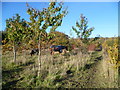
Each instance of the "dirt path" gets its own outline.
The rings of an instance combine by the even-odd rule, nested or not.
[[[93,64],[93,65],[88,72],[89,73],[89,77],[90,77],[87,84],[86,83],[87,87],[92,88],[108,88],[109,86],[108,78],[105,78],[102,65],[103,61],[104,60],[100,60],[100,61],[94,63],[96,64]]]
[[[71,83],[64,86],[67,87],[77,88],[75,87],[80,88],[108,88],[109,84],[108,78],[105,78],[102,66],[103,60],[103,58],[101,52],[96,52],[91,55],[91,60],[90,58],[91,63],[86,64],[84,68],[85,69],[83,69],[76,73],[72,76],[67,78],[64,83],[70,82],[68,83]]]
[[[85,87],[92,88],[108,88],[109,86],[109,77],[106,78],[105,75],[105,73],[103,69],[104,69],[103,66],[104,60],[102,54],[103,56],[102,52],[95,52],[97,53],[93,53],[92,55],[94,58],[91,57],[91,60],[94,60],[94,62],[88,70],[85,70],[86,74],[87,72],[89,76],[88,75],[89,79],[88,77],[87,82],[85,86]]]

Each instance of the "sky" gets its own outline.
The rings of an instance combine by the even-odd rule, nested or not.
[[[111,37],[118,36],[118,2],[64,2],[64,7],[68,7],[68,14],[64,18],[61,26],[59,26],[56,30],[64,33],[68,35],[72,35],[72,37],[76,37],[76,34],[72,30],[72,26],[76,27],[75,26],[75,22],[80,20],[80,15],[82,14],[88,18],[88,28],[93,27],[95,28],[93,32],[92,33],[91,37],[95,37],[99,35],[103,37]],[[23,18],[28,21],[29,20],[29,16],[26,12],[27,9],[26,4],[25,2],[2,2],[2,30],[6,29],[5,28],[5,20],[12,17],[13,16],[17,13]],[[42,10],[43,7],[47,7],[49,3],[47,2],[28,2],[28,4],[34,8],[41,10]]]

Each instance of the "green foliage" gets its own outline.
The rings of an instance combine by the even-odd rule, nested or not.
[[[88,28],[88,21],[86,17],[85,16],[84,17],[82,13],[80,17],[80,22],[77,21],[76,24],[76,28],[77,26],[78,30],[74,27],[72,27],[72,30],[75,31],[75,32],[79,38],[83,39],[83,40],[87,40],[88,38],[91,34],[94,29],[94,27],[90,28]],[[84,42],[86,43],[87,41]]]
[[[61,32],[57,31],[49,33],[55,36],[51,37],[50,43],[56,45],[63,45],[67,46],[69,43],[69,39],[68,35],[65,34]]]
[[[24,19],[20,19],[22,18],[18,15],[20,14],[16,14],[16,16],[13,16],[13,17],[6,20],[6,30],[9,41],[16,45],[19,43],[17,42],[20,42],[25,39],[25,38],[24,34],[25,36],[24,32],[26,31],[25,28],[26,30],[26,25],[27,25],[25,20]]]
[[[27,25],[25,20],[24,19],[20,19],[22,18],[18,15],[20,14],[16,14],[16,16],[13,16],[13,17],[6,20],[6,28],[7,36],[9,37],[7,37],[10,42],[10,43],[13,47],[14,58],[14,62],[16,62],[16,54],[17,48],[15,48],[19,45],[21,45],[19,44],[23,42],[21,41],[24,41],[26,36],[27,36],[25,33]]]
[[[66,10],[62,10],[62,7],[63,3],[51,2],[50,1],[48,8],[44,8],[42,9],[44,10],[40,11],[31,7],[27,4],[28,8],[27,12],[30,16],[30,22],[28,22],[29,28],[31,30],[33,30],[33,37],[38,40],[39,37],[44,39],[48,37],[46,36],[47,32],[46,31],[48,27],[51,27],[50,31],[55,31],[56,28],[61,25],[63,17],[67,14],[67,11]],[[49,36],[48,38],[50,38]]]

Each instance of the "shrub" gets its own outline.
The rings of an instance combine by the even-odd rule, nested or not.
[[[119,62],[120,64],[120,62],[118,58],[118,53],[119,55],[118,48],[118,38],[114,38],[116,39],[111,39],[113,40],[109,39],[108,41],[105,41],[103,45],[106,49],[108,55],[110,59],[109,61],[112,65],[113,63],[115,67],[116,67],[120,66]],[[109,42],[111,41],[112,43]]]

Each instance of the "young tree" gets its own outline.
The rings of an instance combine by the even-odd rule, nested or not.
[[[28,8],[27,12],[30,16],[30,22],[28,22],[30,29],[34,31],[33,32],[34,36],[38,43],[39,54],[38,55],[38,62],[39,66],[38,75],[39,77],[41,65],[41,57],[40,59],[41,51],[41,40],[42,38],[46,38],[47,35],[45,34],[47,34],[46,29],[47,31],[48,27],[51,27],[50,32],[54,32],[57,27],[61,25],[63,17],[67,14],[66,8],[65,10],[62,10],[62,7],[63,3],[58,3],[57,5],[57,2],[50,2],[48,8],[42,8],[44,9],[40,11],[40,10],[35,9],[31,7],[27,4]]]
[[[88,21],[86,17],[85,16],[84,17],[82,13],[80,17],[80,22],[77,21],[76,23],[76,27],[79,29],[77,29],[74,27],[72,27],[73,31],[75,31],[75,32],[79,38],[83,41],[88,39],[88,38],[91,34],[94,29],[94,27],[88,28]]]
[[[22,18],[18,15],[20,14],[16,14],[16,16],[13,16],[13,17],[6,20],[6,30],[8,38],[11,43],[13,47],[14,59],[14,63],[16,63],[16,53],[18,45],[22,42],[23,39],[24,41],[24,35],[26,35],[22,33],[25,31],[26,24],[24,19],[19,19]]]

